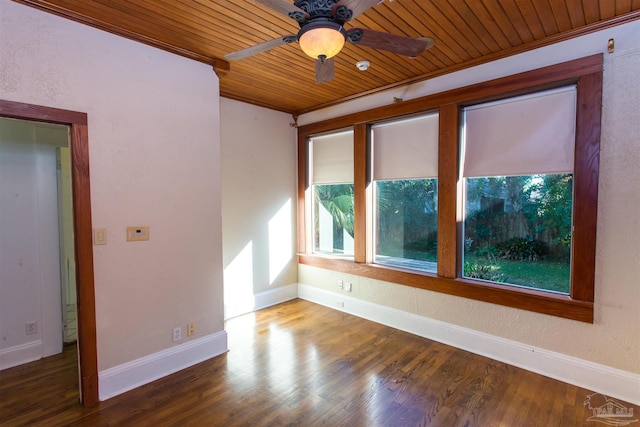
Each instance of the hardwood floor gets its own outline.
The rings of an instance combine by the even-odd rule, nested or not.
[[[88,408],[81,407],[78,401],[75,347],[67,347],[63,354],[0,372],[0,426],[240,426],[245,425],[268,426],[563,426],[602,425],[587,419],[594,413],[583,404],[592,392],[479,356],[302,300],[293,301],[229,320],[226,325],[230,349],[228,353]],[[618,401],[639,415],[640,408]]]

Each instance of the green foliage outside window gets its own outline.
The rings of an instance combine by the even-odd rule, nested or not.
[[[475,278],[567,293],[570,288],[570,268],[573,176],[569,174],[531,175],[526,176],[470,178],[466,179],[466,217],[464,225],[464,277]]]
[[[345,247],[345,231],[352,239],[354,235],[353,185],[354,184],[325,184],[325,185],[314,185],[314,229],[315,231],[314,246],[316,250],[320,249],[321,233],[327,233],[327,231],[321,231],[320,220],[320,206],[331,216],[331,230],[329,232],[332,243],[332,250],[329,252],[343,252]]]
[[[568,174],[467,178],[466,183],[466,218],[464,224],[464,277],[479,279],[568,293],[570,286],[570,268],[573,176]],[[437,179],[376,181],[376,256],[422,261],[435,264],[437,257]],[[332,252],[342,253],[348,245],[346,240],[354,237],[353,184],[348,184],[314,185],[315,211],[319,211],[321,206],[331,217]],[[320,234],[319,215],[315,215],[315,249],[319,249]]]
[[[376,181],[377,205],[377,241],[376,254],[393,257],[435,262],[437,258],[437,179],[417,179],[409,180]]]

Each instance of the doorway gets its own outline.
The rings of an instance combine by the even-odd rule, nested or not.
[[[77,330],[80,379],[80,394],[83,405],[88,406],[98,403],[98,384],[95,305],[90,190],[88,147],[87,115],[83,113],[4,100],[0,100],[0,117],[28,120],[45,123],[59,124],[69,126],[71,175],[73,207],[73,243],[75,247],[76,275],[75,285],[77,306],[78,332]]]
[[[67,317],[72,321],[75,317],[75,301],[67,301],[75,296],[75,281],[71,276],[74,263],[69,151],[69,126],[0,117],[0,265],[0,332],[2,336],[0,343],[0,370],[60,353],[64,342],[69,341],[65,323]],[[74,288],[71,293],[68,284],[72,279]]]

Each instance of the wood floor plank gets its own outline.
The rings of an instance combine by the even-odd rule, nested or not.
[[[585,420],[593,413],[583,405],[590,391],[547,378],[512,366],[301,300],[286,303],[226,321],[230,352],[88,408],[78,404],[76,347],[67,347],[62,354],[0,372],[0,426],[6,426],[290,426],[518,426],[578,426],[594,424]],[[640,407],[618,401],[638,414]]]

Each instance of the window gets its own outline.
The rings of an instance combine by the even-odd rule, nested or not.
[[[312,207],[311,211],[313,228],[313,253],[353,256],[354,250],[353,240],[354,228],[353,199],[354,190],[353,181],[353,130],[314,137],[309,140],[310,154],[310,173],[312,185]]]
[[[597,206],[603,58],[601,54],[588,57],[299,127],[299,136],[299,231],[300,263],[394,283],[587,322],[593,322]],[[348,126],[353,128],[341,149],[328,149],[335,158],[325,163],[337,166],[342,148],[352,149],[351,165],[334,168],[331,179],[314,177],[318,168],[316,146]],[[324,209],[329,227],[321,228],[316,220]],[[337,196],[344,205],[340,210],[327,208]],[[335,178],[348,169],[348,177]]]
[[[437,200],[438,148],[438,113],[374,125],[371,129],[372,161],[374,188],[375,240],[374,263],[432,272],[437,271]]]
[[[463,277],[570,294],[570,267],[576,110],[576,87],[571,86],[558,89],[466,107],[463,114],[463,139],[464,215]]]

